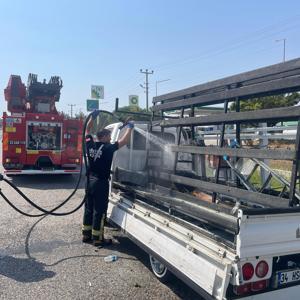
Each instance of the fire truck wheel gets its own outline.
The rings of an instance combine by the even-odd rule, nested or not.
[[[172,273],[167,269],[167,267],[154,257],[151,255],[149,255],[150,262],[152,270],[154,274],[159,280],[160,282],[164,283],[168,282],[171,278],[172,277]]]

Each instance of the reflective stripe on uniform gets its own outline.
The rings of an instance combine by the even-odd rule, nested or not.
[[[92,230],[92,225],[84,225],[83,223],[82,228],[83,229],[81,230],[86,231]]]
[[[92,236],[94,237],[98,237],[100,241],[101,240],[105,239],[104,238],[104,225],[105,219],[105,215],[104,213],[101,217],[100,222],[100,228],[101,229],[97,230],[92,229]]]
[[[100,230],[96,230],[92,229],[92,235],[95,236],[100,236]]]

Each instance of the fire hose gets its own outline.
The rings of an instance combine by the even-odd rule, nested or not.
[[[79,175],[74,189],[66,199],[62,201],[59,205],[50,210],[47,210],[38,205],[31,200],[13,183],[8,180],[0,173],[0,181],[4,181],[6,183],[16,191],[25,201],[38,210],[43,213],[37,214],[30,214],[23,211],[16,207],[0,189],[0,196],[14,209],[21,214],[28,217],[39,217],[47,215],[58,216],[64,216],[72,214],[81,208],[85,202],[87,197],[87,193],[89,186],[89,163],[87,158],[86,147],[86,140],[85,138],[88,124],[92,117],[93,121],[102,113],[108,114],[121,121],[117,116],[110,112],[102,110],[95,110],[89,114],[84,123],[83,129],[82,148],[82,154],[85,167],[86,174],[86,178],[85,195],[83,199],[79,205],[70,211],[60,213],[54,212],[66,204],[74,195],[77,191],[81,181],[82,177],[83,167],[83,163],[81,163]],[[126,125],[127,120],[120,128],[120,129]]]

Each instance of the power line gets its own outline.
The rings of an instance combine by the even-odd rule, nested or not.
[[[190,77],[184,77],[185,79],[183,82],[183,77],[181,73],[180,76],[175,76],[177,75],[173,74],[174,78],[172,78],[172,82],[179,83],[182,85],[182,86],[177,89],[182,89],[187,87],[185,86],[193,85],[197,85],[199,84],[198,80],[202,80],[203,80],[203,76],[199,79],[199,76],[203,75],[203,72],[198,73],[194,74]],[[268,53],[271,49],[275,49],[279,47],[275,45],[276,46],[268,47],[264,47],[255,51],[250,52],[253,53],[259,53],[268,51]],[[211,68],[219,66],[219,62],[211,62],[210,65]],[[210,78],[212,79],[207,79],[207,81],[212,80],[214,80],[214,78]],[[225,74],[221,76],[226,76]],[[231,74],[227,75],[228,76]]]
[[[156,81],[156,86],[155,84],[156,88],[156,97],[158,94],[158,83],[166,82],[167,81],[172,80],[170,79],[163,79],[165,80],[160,80]]]
[[[155,70],[160,70],[174,67],[176,65],[189,63],[218,54],[232,50],[246,45],[257,41],[258,40],[264,39],[270,36],[273,36],[281,32],[284,32],[295,27],[299,27],[298,23],[293,25],[289,24],[291,18],[289,18],[276,23],[272,25],[265,26],[264,28],[255,31],[249,34],[239,38],[229,41],[227,45],[206,51],[199,55],[195,56],[191,56],[186,58],[171,62],[162,64],[155,66]],[[291,19],[298,18],[294,21],[298,22],[299,15],[298,15]],[[250,40],[246,40],[244,39],[250,35]],[[277,29],[273,27],[281,25],[281,27]],[[285,28],[282,27],[285,26]]]
[[[233,51],[244,46],[246,44],[250,44],[268,38],[272,38],[278,36],[278,33],[282,33],[286,31],[294,28],[298,28],[297,26],[293,25],[275,32],[267,34],[268,35],[258,37],[258,38],[245,42],[237,44],[238,45],[233,45],[224,49],[217,50],[217,49],[210,54],[204,55],[195,59],[188,61],[181,62],[181,66],[195,61],[196,60],[203,60],[208,59],[212,57],[214,58],[219,55],[223,55],[224,53]],[[176,77],[175,74],[172,74],[168,73],[168,76]],[[176,67],[175,65],[167,67],[170,68],[168,69]],[[252,53],[261,52],[261,50],[257,51],[252,52]],[[269,47],[268,49],[271,49],[275,47],[273,47]],[[285,49],[284,51],[284,60],[285,58]],[[267,49],[263,49],[263,51],[267,50]],[[176,78],[175,80],[172,81],[176,81]]]
[[[276,40],[276,42],[280,42],[283,41],[283,62],[285,62],[286,54],[286,38],[284,38]]]
[[[228,43],[222,45],[224,47],[220,47],[206,51],[200,55],[187,57],[176,61],[163,63],[156,66],[155,69],[158,70],[168,69],[176,67],[178,65],[183,65],[191,63],[198,60],[208,59],[217,55],[221,55],[227,52],[230,52],[258,41],[270,37],[275,36],[286,31],[290,30],[299,25],[294,23],[299,21],[299,14],[295,15],[295,16],[283,19],[277,22],[263,27],[240,37],[232,40],[228,40]],[[118,90],[117,88],[118,93],[122,91],[128,90],[136,84],[133,81]],[[115,94],[117,90],[112,90],[109,94]],[[131,76],[127,81],[131,81],[135,76]],[[148,83],[146,86],[141,86],[146,90]],[[148,99],[148,94],[146,91],[146,96]],[[137,77],[134,81],[138,81]],[[148,102],[147,98],[145,102]],[[147,107],[148,110],[148,104]]]
[[[129,83],[127,84],[126,84],[122,87],[120,87],[114,90],[109,91],[106,95],[108,95],[105,97],[111,97],[113,94],[116,95],[119,93],[129,89],[134,86],[138,86],[137,82],[141,80],[142,77],[137,75],[134,75],[123,81],[123,82],[127,81]]]

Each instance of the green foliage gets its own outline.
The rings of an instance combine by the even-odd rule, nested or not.
[[[248,100],[242,100],[240,103],[240,111],[249,111],[253,110],[266,109],[282,107],[292,106],[296,105],[299,101],[300,96],[299,93],[295,92],[295,93],[281,95],[273,96],[269,96],[257,98],[253,98]],[[235,111],[236,106],[233,102],[231,106],[230,105],[230,110]]]
[[[86,117],[86,116],[81,110],[80,112],[75,114],[75,119],[80,119],[84,120]]]
[[[146,109],[142,109],[136,106],[125,106],[120,108],[119,108],[117,112],[112,112],[116,115],[122,120],[124,120],[130,117],[134,120],[137,121],[149,121],[151,118],[151,112],[147,111]],[[148,115],[131,114],[127,112],[140,113],[146,114]]]
[[[256,110],[276,108],[283,107],[292,106],[296,105],[299,101],[300,100],[300,96],[298,92],[287,94],[273,96],[269,96],[257,98],[254,98],[240,101],[240,111],[251,111]],[[233,102],[230,107],[231,112],[236,110],[236,104]],[[254,123],[247,124],[243,124],[243,126],[247,126],[250,125],[255,127],[258,125],[255,123]],[[267,122],[268,126],[273,126],[278,122]]]
[[[97,117],[97,118],[93,120],[93,119],[91,120],[92,124],[92,127],[90,128],[90,132],[94,134],[103,129],[110,124],[116,123],[120,120],[116,117],[106,112],[101,111],[101,112]]]
[[[93,121],[90,129],[90,133],[95,134],[99,131],[106,127],[108,125],[114,123],[121,122],[125,121],[128,117],[130,117],[135,121],[149,121],[151,118],[151,112],[147,112],[146,109],[142,109],[138,107],[134,106],[126,106],[119,108],[117,112],[113,111],[113,115],[103,112],[101,112],[99,116],[94,120]],[[147,114],[148,115],[130,114],[130,113],[130,112]]]

